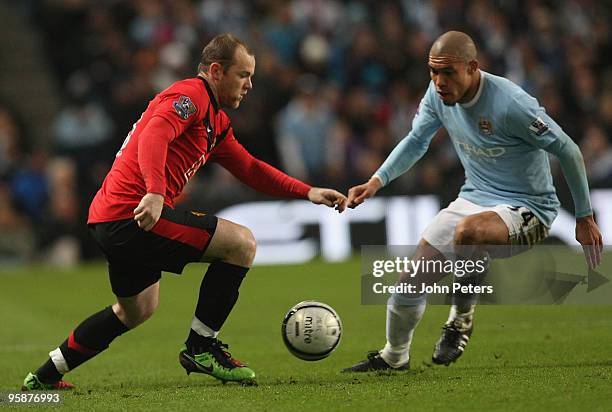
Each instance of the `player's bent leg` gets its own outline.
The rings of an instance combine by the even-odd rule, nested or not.
[[[109,260],[109,277],[112,289],[117,297],[117,302],[92,315],[80,323],[60,346],[50,352],[48,360],[33,373],[29,374],[24,381],[22,389],[26,390],[43,389],[66,389],[74,386],[63,381],[63,376],[108,348],[114,339],[143,322],[151,316],[158,304],[161,270],[150,267],[151,259],[142,255],[154,249],[157,244],[150,239],[156,235],[141,230],[130,220],[92,225],[90,228],[94,237],[107,253]],[[125,242],[128,237],[133,242]],[[164,259],[168,257],[157,254]]]
[[[398,368],[402,366],[409,366],[410,360],[410,349],[414,332],[424,314],[427,301],[427,295],[411,296],[396,293],[392,295],[388,301],[387,307],[386,328],[386,343],[384,347],[380,352],[382,359],[393,368]]]
[[[117,297],[117,302],[112,307],[113,311],[122,323],[130,329],[133,329],[144,322],[151,317],[158,306],[159,302],[159,289],[160,283],[158,281],[137,294],[129,297]]]
[[[509,230],[503,219],[495,211],[487,211],[463,217],[456,225],[454,236],[455,253],[464,258],[473,259],[488,258],[487,245],[508,245]],[[478,295],[474,293],[466,293],[459,296],[453,296],[453,301],[447,322],[443,325],[442,333],[435,345],[432,356],[432,361],[437,364],[449,365],[457,360],[464,352],[473,332],[473,316]],[[478,278],[473,281],[478,283]],[[485,276],[482,273],[479,277]]]
[[[413,334],[415,329],[423,315],[426,304],[426,295],[408,298],[402,295],[395,294],[389,298],[387,308],[387,325],[386,329],[387,339],[385,346],[382,350],[368,352],[366,359],[352,366],[342,370],[343,373],[347,373],[381,371],[402,371],[410,369],[410,361],[409,352]]]
[[[243,226],[221,218],[218,218],[217,228],[205,252],[202,257],[202,262],[213,262],[220,261],[239,266],[246,267],[251,267],[256,254],[256,241],[251,231],[247,228]]]
[[[454,234],[454,246],[456,255],[460,258],[465,258],[474,260],[481,259],[486,260],[486,268],[483,273],[479,273],[474,276],[458,277],[459,283],[476,284],[483,280],[490,263],[490,257],[491,248],[502,245],[508,245],[509,239],[509,229],[504,221],[497,212],[488,211],[467,216],[461,219],[457,224]],[[456,313],[462,314],[473,311],[476,300],[478,295],[472,294],[463,294],[456,296]]]
[[[58,390],[73,389],[74,385],[63,380],[64,375],[108,348],[111,342],[117,337],[130,330],[117,316],[112,307],[108,307],[94,314],[80,323],[77,327],[59,347],[49,353],[49,359],[34,373],[29,373],[26,377],[21,388],[23,391],[32,390]]]
[[[387,370],[409,370],[410,360],[409,354],[411,343],[414,332],[424,313],[426,305],[426,294],[394,294],[388,299],[387,310],[387,319],[386,332],[387,342],[382,350],[369,352],[366,359],[350,367],[343,369],[342,372],[365,372]],[[412,260],[438,260],[443,258],[439,251],[422,238]],[[412,277],[408,274],[404,274],[397,282],[402,283],[413,281],[422,282],[436,281],[440,274],[420,273]]]
[[[506,224],[499,214],[493,211],[487,211],[464,217],[457,223],[454,234],[454,244],[457,246],[462,246],[466,247],[473,246],[473,250],[477,250],[478,246],[495,245],[504,245],[508,244],[509,236],[509,230]]]
[[[179,361],[188,374],[193,372],[208,374],[224,382],[232,381],[247,384],[255,384],[255,372],[242,363],[233,358],[227,350],[229,346],[218,340],[217,336],[222,326],[229,315],[239,296],[239,288],[255,258],[256,246],[254,237],[250,230],[243,226],[219,218],[215,232],[201,260],[211,263],[201,283],[200,292],[189,336],[179,354]]]

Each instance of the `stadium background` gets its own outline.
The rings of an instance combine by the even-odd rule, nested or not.
[[[425,58],[433,38],[449,28],[468,31],[480,45],[480,59],[485,70],[510,77],[535,96],[579,144],[585,157],[591,187],[597,189],[599,220],[612,232],[612,191],[612,132],[611,14],[609,1],[415,0],[386,1],[86,0],[0,0],[0,317],[0,391],[17,390],[27,372],[36,368],[53,346],[62,341],[71,326],[113,300],[104,264],[84,229],[88,205],[126,135],[151,97],[176,79],[193,75],[201,48],[215,34],[230,30],[248,41],[257,55],[255,86],[240,109],[230,113],[240,141],[256,156],[318,185],[328,184],[343,190],[366,179],[407,130],[428,80]],[[431,304],[417,330],[411,351],[411,370],[401,374],[346,375],[338,371],[364,357],[366,350],[384,345],[385,307],[361,304],[360,263],[357,256],[342,263],[319,259],[300,265],[261,265],[252,269],[241,288],[241,296],[221,335],[235,355],[258,371],[258,388],[223,385],[205,376],[185,376],[175,357],[188,327],[205,265],[189,264],[183,276],[164,276],[161,305],[151,321],[114,342],[111,350],[68,375],[78,390],[65,395],[64,410],[123,410],[297,410],[611,410],[611,305],[480,305],[475,333],[463,358],[451,367],[431,367],[431,350],[449,313],[446,306]],[[415,168],[360,208],[340,215],[329,213],[324,224],[312,224],[303,203],[276,203],[300,216],[303,231],[283,225],[270,225],[274,236],[295,234],[276,255],[285,256],[310,242],[316,256],[327,235],[346,232],[346,219],[371,218],[349,224],[353,248],[361,243],[380,244],[404,233],[401,223],[427,223],[433,199],[442,207],[455,197],[464,174],[443,133]],[[328,359],[313,363],[300,361],[287,352],[278,333],[285,310],[304,298],[327,302],[338,311],[344,324],[343,341]],[[207,164],[189,185],[183,203],[210,212],[245,209],[255,215],[255,235],[263,233],[259,224],[270,216],[269,198],[252,192],[219,168]],[[570,240],[572,236],[572,202],[556,162],[553,169]],[[606,258],[600,272],[609,277],[612,261]],[[265,240],[259,239],[258,256],[266,254]],[[579,252],[567,258],[585,265]],[[575,289],[585,293],[588,285],[579,283]]]
[[[155,94],[176,80],[193,75],[202,47],[215,33],[230,31],[245,39],[257,55],[255,86],[240,109],[230,114],[239,140],[255,155],[311,183],[345,190],[369,178],[396,143],[409,131],[412,117],[429,80],[425,57],[432,42],[444,30],[457,29],[471,33],[479,46],[481,66],[487,71],[508,77],[534,95],[583,150],[591,188],[612,188],[612,68],[609,57],[612,52],[610,8],[603,2],[587,0],[555,1],[420,1],[416,0],[382,1],[261,0],[141,1],[32,0],[0,3],[0,54],[0,259],[4,262],[25,263],[34,261],[68,265],[100,256],[85,229],[87,208],[132,124]],[[423,160],[410,172],[383,190],[385,195],[437,194],[442,207],[455,197],[464,175],[447,137],[441,131]],[[196,176],[181,199],[184,205],[214,213],[234,203],[270,199],[252,192],[219,167],[207,165]],[[556,162],[552,165],[562,206],[571,213],[573,204]],[[384,242],[384,234],[369,239],[371,243]],[[354,246],[367,240],[357,237]]]

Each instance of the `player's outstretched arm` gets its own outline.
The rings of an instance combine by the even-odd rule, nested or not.
[[[289,198],[307,199],[316,204],[323,204],[336,209],[340,213],[346,209],[347,199],[344,195],[332,189],[313,187],[284,173],[263,161],[254,158],[232,135],[216,148],[211,160],[216,162],[228,170],[241,181],[258,191],[274,196]]]
[[[312,187],[308,193],[308,198],[312,203],[317,204],[323,204],[329,207],[334,207],[340,214],[346,209],[347,203],[347,198],[342,194],[337,191],[332,189],[324,188]]]
[[[377,192],[383,185],[381,179],[377,176],[373,176],[366,183],[350,188],[348,195],[348,208],[354,208],[363,203],[366,199],[374,196]]]
[[[603,243],[602,236],[598,227],[593,218],[590,201],[586,170],[583,158],[579,148],[565,133],[560,132],[557,137],[557,139],[544,149],[558,157],[563,173],[573,198],[574,202],[576,218],[576,240],[582,245],[587,263],[590,268],[594,268],[600,264],[601,260],[601,253],[603,249]],[[550,124],[554,121],[549,120]]]
[[[588,216],[576,218],[576,240],[582,245],[588,265],[593,269],[601,263],[601,255],[603,248],[603,241],[601,233],[592,215]]]

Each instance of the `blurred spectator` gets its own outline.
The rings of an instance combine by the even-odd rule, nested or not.
[[[342,22],[344,14],[343,6],[339,1],[333,0],[293,0],[290,4],[292,20],[305,30],[318,33],[332,33],[339,29],[339,26]]]
[[[391,139],[386,128],[379,127],[377,128],[370,128],[362,139],[352,142],[351,170],[354,179],[358,181],[367,181],[383,162],[392,147],[391,143]]]
[[[45,218],[38,227],[39,233],[39,247],[43,260],[48,263],[59,266],[70,266],[78,263],[80,256],[80,234],[85,226],[79,215],[79,204],[76,189],[77,185],[76,176],[77,169],[75,163],[68,158],[55,158],[50,162],[48,169],[50,192],[50,200],[45,214]]]
[[[199,6],[199,13],[202,25],[208,33],[213,34],[224,32],[231,32],[241,38],[248,36],[248,27],[250,11],[249,8],[249,2],[238,0],[202,0]]]
[[[67,105],[63,107],[56,120],[54,127],[55,140],[54,141],[56,149],[61,153],[72,156],[78,159],[79,163],[88,162],[91,158],[99,155],[99,150],[109,141],[114,125],[105,110],[101,105],[92,100],[87,99],[84,91],[75,91]],[[81,81],[85,82],[88,80],[72,78],[77,82]],[[85,86],[74,86],[80,88]]]
[[[589,166],[587,172],[591,187],[612,187],[612,145],[610,141],[607,137],[602,127],[595,125],[591,125],[585,130],[583,140],[581,147],[585,161]]]
[[[23,211],[31,220],[34,225],[40,225],[46,216],[45,207],[49,195],[48,178],[46,171],[47,161],[47,153],[39,148],[29,155],[24,163],[17,168],[11,179],[11,188],[15,202],[18,206],[19,210]]]
[[[279,115],[277,135],[277,141],[284,168],[288,173],[303,180],[311,182],[319,180],[327,167],[326,148],[330,129],[334,119],[332,111],[325,99],[319,80],[313,74],[306,74],[299,78],[296,85],[298,92],[294,98]]]
[[[0,181],[0,264],[4,265],[8,264],[25,263],[34,256],[35,244],[35,238],[28,220],[17,211],[13,204],[10,188],[7,184]]]
[[[326,159],[327,157],[326,180],[326,184],[337,187],[341,190],[348,191],[349,182],[346,181],[346,171],[351,170],[351,166],[349,162],[350,149],[350,145],[354,138],[352,130],[347,121],[339,119],[331,126],[328,137]]]
[[[376,93],[381,93],[384,89],[388,80],[386,69],[381,60],[379,54],[381,46],[379,42],[373,27],[368,25],[362,25],[356,30],[354,40],[351,44],[344,59],[343,71],[344,79],[342,83],[345,87],[354,87],[359,86],[365,88],[367,92]]]
[[[21,158],[20,138],[23,139],[20,135],[19,127],[15,118],[7,108],[0,106],[0,178],[9,176],[10,174],[18,164]]]
[[[270,13],[266,18],[262,25],[264,36],[266,43],[270,45],[279,58],[278,61],[280,65],[285,65],[289,66],[296,63],[298,57],[299,45],[303,36],[302,30],[292,21],[290,6],[289,2],[278,0],[272,2],[273,6],[271,8]]]
[[[405,136],[406,136],[411,128],[412,119],[416,113],[421,97],[414,94],[407,83],[399,80],[398,80],[391,86],[391,93],[389,127],[390,132],[396,143]]]
[[[609,86],[602,94],[599,101],[599,111],[602,122],[602,126],[606,133],[608,140],[612,135],[612,85]]]

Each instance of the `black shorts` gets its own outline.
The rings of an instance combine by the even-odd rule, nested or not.
[[[200,261],[215,232],[218,220],[216,216],[192,211],[176,210],[164,206],[160,219],[150,231],[141,230],[133,219],[91,224],[89,226],[90,232],[107,258],[108,262],[110,283],[114,294],[120,297],[132,297],[161,279],[161,272],[166,271],[180,274],[187,263]]]

